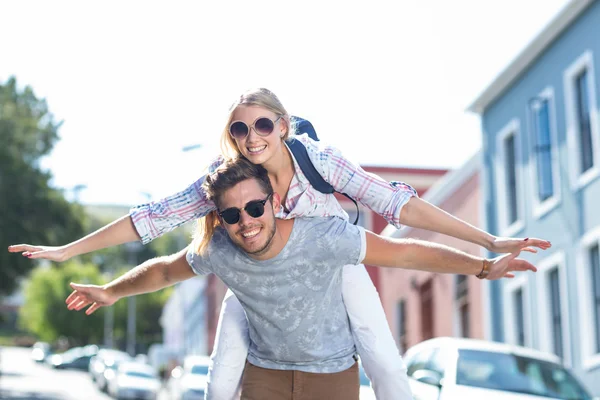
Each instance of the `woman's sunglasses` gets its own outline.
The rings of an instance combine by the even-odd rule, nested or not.
[[[270,193],[265,200],[256,200],[250,201],[241,209],[233,207],[223,210],[217,214],[228,224],[232,225],[238,223],[240,219],[241,211],[245,210],[248,215],[253,218],[257,218],[261,217],[264,213],[266,203],[272,195],[272,193]]]
[[[280,116],[274,121],[267,117],[260,117],[256,119],[252,125],[248,126],[245,122],[241,121],[235,121],[230,124],[229,128],[229,132],[231,136],[235,139],[240,140],[245,138],[249,133],[251,128],[260,136],[268,136],[273,132],[275,125],[282,117]]]

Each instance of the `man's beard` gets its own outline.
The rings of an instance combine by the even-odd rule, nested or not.
[[[269,235],[267,240],[266,241],[264,246],[257,250],[253,251],[249,251],[245,249],[242,246],[242,250],[243,250],[248,254],[256,256],[260,256],[266,253],[271,248],[274,236],[275,236],[276,230],[276,223],[273,219],[273,223],[271,228],[268,234]]]

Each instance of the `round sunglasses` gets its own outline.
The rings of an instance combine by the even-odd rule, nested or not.
[[[230,124],[229,128],[229,132],[231,136],[235,139],[240,140],[245,138],[249,133],[251,128],[260,136],[268,136],[273,132],[275,125],[282,117],[281,115],[274,121],[267,117],[258,117],[249,127],[245,122],[241,121],[235,121]]]
[[[253,218],[257,218],[261,217],[264,213],[265,207],[266,202],[270,199],[273,193],[270,193],[265,200],[256,200],[250,201],[241,209],[233,207],[229,208],[217,213],[227,224],[231,225],[239,223],[241,212],[244,209],[248,215]]]

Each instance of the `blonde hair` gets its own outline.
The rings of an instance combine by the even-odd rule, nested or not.
[[[221,200],[224,193],[239,183],[251,179],[255,179],[266,196],[273,193],[273,188],[270,181],[267,170],[261,165],[254,164],[243,157],[238,157],[233,159],[227,160],[212,173],[207,175],[202,186],[206,195],[207,200],[212,201],[219,210],[221,204]],[[195,247],[196,253],[201,255],[205,253],[211,240],[215,230],[220,224],[216,209],[203,218],[205,222],[201,232],[199,228],[195,237]]]
[[[295,133],[295,127],[293,122],[291,122],[290,116],[277,96],[272,92],[265,88],[254,88],[246,91],[231,105],[226,123],[221,135],[221,151],[225,161],[235,159],[242,156],[235,141],[229,133],[229,127],[233,119],[234,113],[239,106],[257,106],[268,110],[274,113],[284,121],[288,128],[282,138],[283,142]],[[203,254],[206,250],[214,233],[216,228],[220,225],[215,211],[202,218],[198,219],[196,231],[194,235],[195,248],[198,254]]]
[[[239,106],[257,106],[268,110],[274,113],[284,121],[288,128],[282,138],[282,140],[286,140],[296,131],[290,119],[290,116],[276,95],[266,88],[254,88],[246,91],[231,105],[226,123],[221,136],[221,151],[225,159],[235,158],[241,154],[235,141],[229,133],[229,127],[233,120],[234,113]]]

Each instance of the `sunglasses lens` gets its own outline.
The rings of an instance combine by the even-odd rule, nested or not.
[[[247,204],[245,208],[246,212],[253,218],[257,218],[261,217],[264,213],[264,206],[263,202],[259,201],[252,201]]]
[[[232,123],[229,130],[231,135],[235,138],[237,139],[241,139],[247,136],[248,132],[248,126],[244,123],[240,121],[239,121]]]
[[[235,224],[239,222],[240,216],[240,210],[235,208],[225,209],[220,215],[227,224]]]
[[[274,128],[274,124],[270,119],[266,118],[259,118],[255,123],[255,128],[257,132],[261,135],[268,135],[272,133]]]

